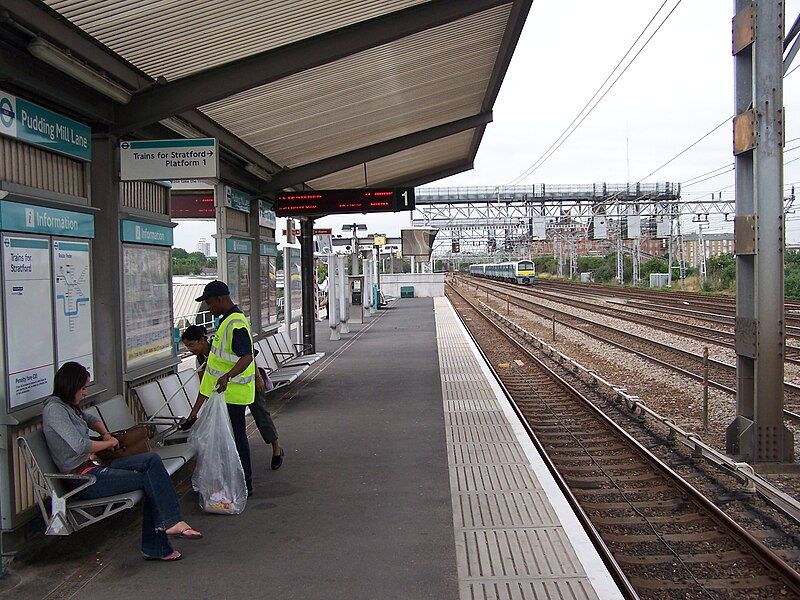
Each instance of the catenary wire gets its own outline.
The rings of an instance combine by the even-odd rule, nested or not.
[[[539,167],[549,158],[548,153],[557,150],[560,146],[583,121],[583,118],[570,133],[569,130],[583,114],[634,48],[666,5],[669,0],[664,0],[643,29],[603,82],[572,121],[548,148],[524,171],[509,183],[513,185],[523,180]],[[619,75],[611,85],[584,117],[588,116],[619,79]],[[620,77],[625,71],[647,45],[652,37],[650,37],[622,71]],[[679,4],[681,0],[677,3],[658,27],[653,35],[657,32]]]

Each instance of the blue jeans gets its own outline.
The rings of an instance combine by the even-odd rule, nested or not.
[[[248,494],[252,493],[253,486],[252,481],[252,474],[249,443],[246,429],[245,410],[247,405],[226,404],[233,431],[233,435],[237,451],[243,468]]]
[[[117,459],[104,466],[90,471],[96,478],[96,482],[76,495],[79,499],[92,499],[121,494],[141,489],[145,494],[142,523],[141,550],[146,556],[159,558],[166,556],[173,551],[165,531],[183,519],[180,510],[179,502],[169,475],[164,466],[161,457],[154,453],[145,453]]]

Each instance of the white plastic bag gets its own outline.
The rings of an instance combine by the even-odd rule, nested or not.
[[[244,472],[236,449],[231,425],[223,394],[215,392],[203,405],[197,421],[191,429],[188,440],[197,450],[196,466],[192,478],[193,489],[199,493],[201,507],[204,512],[223,514],[240,514],[245,509],[247,494]]]

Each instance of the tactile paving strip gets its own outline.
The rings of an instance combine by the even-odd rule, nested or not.
[[[594,599],[598,597],[591,585],[548,499],[534,473],[471,348],[471,342],[459,325],[457,318],[446,299],[435,298],[435,310],[438,347],[443,393],[461,600]]]

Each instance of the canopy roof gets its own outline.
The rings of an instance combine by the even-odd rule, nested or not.
[[[532,0],[503,1],[495,0],[197,0],[0,0],[19,29],[44,39],[131,92],[130,103],[114,102],[108,112],[87,103],[95,120],[106,121],[112,132],[137,138],[163,134],[163,125],[183,135],[197,134],[218,137],[233,167],[259,173],[260,179],[244,177],[241,181],[266,192],[304,184],[319,188],[422,184],[472,167],[481,138]]]

